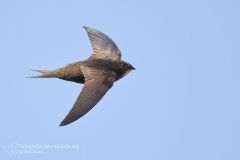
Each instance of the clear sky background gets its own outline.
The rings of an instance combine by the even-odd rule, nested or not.
[[[1,124],[0,159],[57,159],[112,160],[135,159],[142,160],[151,159],[174,160],[240,160],[240,77],[239,73],[240,65],[240,0],[205,0],[197,1],[191,0],[149,1],[131,1],[127,0],[115,1],[84,1],[70,0],[12,1],[0,1],[0,55],[1,61],[0,66],[1,80],[0,87],[1,105],[0,120]],[[92,52],[91,46],[83,25],[95,28],[109,35],[116,43],[122,52],[123,59],[134,65],[137,69],[116,83],[101,101],[84,117],[68,126],[62,127],[57,127],[73,105],[83,85],[55,79],[29,79],[24,77],[36,75],[31,69],[55,69],[70,63],[86,59]]]

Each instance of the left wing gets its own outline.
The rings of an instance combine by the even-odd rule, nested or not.
[[[63,126],[73,122],[74,121],[80,118],[93,108],[101,99],[112,86],[116,78],[116,74],[114,72],[106,71],[90,68],[85,67],[81,67],[82,70],[85,77],[85,83],[83,88],[73,107],[65,118],[61,123],[60,126]]]

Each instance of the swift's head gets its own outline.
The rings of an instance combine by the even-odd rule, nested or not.
[[[135,69],[130,63],[123,61],[121,61],[120,64],[120,68],[125,71],[130,70],[135,70]]]
[[[122,62],[119,62],[119,66],[118,79],[117,77],[118,80],[127,75],[130,71],[135,70],[135,68],[129,63],[124,61],[120,61]]]

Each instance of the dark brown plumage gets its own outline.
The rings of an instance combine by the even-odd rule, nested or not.
[[[95,106],[112,86],[114,82],[120,79],[130,72],[130,71],[135,69],[132,65],[124,61],[121,61],[121,53],[116,45],[108,36],[101,32],[95,29],[88,27],[84,27],[87,32],[93,48],[93,53],[90,58],[84,61],[81,61],[67,65],[64,67],[57,69],[53,71],[43,70],[33,70],[43,74],[39,76],[34,76],[31,78],[59,78],[64,80],[71,81],[78,83],[84,83],[83,88],[74,105],[68,114],[65,118],[61,123],[60,126],[66,125],[78,119],[84,115]]]

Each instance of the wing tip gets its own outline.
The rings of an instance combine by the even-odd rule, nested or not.
[[[59,124],[59,128],[60,127],[66,126],[63,124]]]
[[[67,123],[63,120],[59,125],[59,127],[65,126],[66,125],[70,123]]]
[[[84,26],[83,27],[89,34],[89,32],[92,33],[96,33],[101,32],[96,29],[90,27]]]
[[[65,126],[73,122],[74,121],[70,120],[66,117],[66,119],[65,117],[59,125],[59,127]]]
[[[79,118],[76,119],[72,119],[71,116],[70,118],[68,114],[62,121],[59,125],[59,127],[65,126],[77,120]]]
[[[92,27],[83,26],[83,28],[87,31],[96,30],[92,28],[90,28]]]

